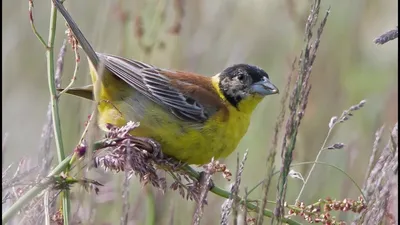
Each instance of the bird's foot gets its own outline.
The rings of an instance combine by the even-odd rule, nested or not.
[[[147,143],[152,147],[153,151],[152,153],[153,157],[161,159],[164,158],[164,155],[161,150],[161,145],[156,142],[152,139],[150,138],[146,138]]]
[[[138,141],[139,140],[141,141],[137,143],[140,145],[150,153],[155,158],[161,159],[164,158],[164,155],[161,150],[161,145],[156,142],[152,139],[151,138],[135,137]]]
[[[213,180],[211,179],[211,174],[207,174],[205,171],[201,171],[203,172],[200,172],[199,184],[202,185],[207,183],[208,185],[208,190],[210,190],[215,187]],[[209,175],[210,177],[208,177]]]

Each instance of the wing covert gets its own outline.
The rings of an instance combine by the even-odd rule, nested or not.
[[[189,93],[185,93],[178,89],[168,77],[161,74],[161,70],[151,65],[136,61],[112,55],[97,53],[107,69],[134,88],[140,93],[147,97],[158,104],[170,110],[176,117],[189,122],[201,123],[205,122],[212,113],[216,111],[216,110],[202,104],[194,98]],[[181,85],[193,85],[185,82],[181,82]]]

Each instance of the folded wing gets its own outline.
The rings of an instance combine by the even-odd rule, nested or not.
[[[219,105],[212,105],[202,104],[202,102],[199,98],[199,96],[194,96],[186,91],[178,89],[181,87],[187,87],[201,89],[205,91],[202,87],[186,82],[178,82],[182,84],[177,86],[175,81],[162,74],[163,71],[151,65],[136,61],[112,55],[98,53],[100,60],[103,61],[105,67],[140,93],[149,99],[171,111],[178,118],[188,122],[200,123],[204,123],[212,114],[218,110]]]

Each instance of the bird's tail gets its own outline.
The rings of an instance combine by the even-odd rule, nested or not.
[[[59,0],[53,0],[54,5],[63,16],[68,24],[74,35],[78,41],[82,48],[93,65],[96,69],[99,65],[99,58],[79,28],[63,5]]]

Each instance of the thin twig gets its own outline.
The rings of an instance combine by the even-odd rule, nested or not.
[[[17,212],[40,193],[51,185],[53,184],[51,180],[46,178],[43,179],[43,180],[28,191],[24,193],[24,195],[17,200],[9,209],[2,214],[2,224],[4,224],[8,222]],[[68,156],[60,163],[49,173],[48,177],[51,177],[55,175],[60,173],[67,168],[69,161],[71,158],[71,156]]]
[[[77,76],[77,72],[79,68],[80,58],[78,51],[78,47],[73,45],[73,49],[75,57],[75,66],[74,70],[73,75],[70,82],[64,89],[64,90],[59,93],[58,96],[62,95],[62,94],[67,92],[73,85],[75,81]]]
[[[49,48],[48,47],[45,41],[41,35],[40,35],[36,29],[36,27],[34,23],[33,13],[33,9],[34,5],[33,0],[29,0],[29,9],[28,7],[29,14],[29,18],[32,30],[38,39],[45,48]]]
[[[56,30],[57,14],[57,10],[55,7],[53,2],[51,2],[50,19],[49,32],[47,48],[46,52],[47,60],[48,83],[50,94],[50,99],[52,106],[52,115],[54,135],[56,144],[58,159],[60,164],[65,158],[65,154],[63,142],[62,138],[61,125],[59,114],[59,108],[55,81],[54,60],[54,45]],[[62,194],[62,202],[63,216],[64,224],[69,225],[70,210],[71,204],[70,206],[69,190],[64,190]]]
[[[50,190],[47,190],[44,195],[43,202],[44,200],[44,205],[43,203],[44,209],[44,213],[45,225],[50,225],[50,220],[49,203],[50,199],[49,201]]]
[[[320,156],[324,150],[327,150],[332,148],[330,147],[326,147],[327,142],[330,137],[331,133],[336,125],[343,122],[348,120],[353,114],[352,113],[357,110],[361,109],[365,105],[366,101],[365,100],[361,100],[358,104],[351,106],[348,110],[344,110],[339,118],[335,117],[332,117],[328,125],[329,129],[322,145],[314,161],[314,162],[318,162]],[[316,164],[313,164],[306,178],[298,195],[296,199],[296,202],[298,202],[308,182],[311,175],[314,170]],[[340,146],[343,147],[343,145],[341,142]],[[333,148],[335,148],[335,144],[334,146],[333,144]]]
[[[52,109],[51,100],[48,105],[48,108],[46,116],[47,119],[45,124],[43,125],[41,137],[41,141],[39,149],[40,149],[39,154],[39,161],[42,161],[42,167],[40,173],[42,177],[46,175],[49,171],[51,164],[53,155],[50,148],[53,137],[53,132]],[[60,49],[59,54],[57,60],[57,65],[55,73],[55,84],[58,89],[61,85],[61,80],[64,62],[64,58],[66,51],[66,41],[65,39],[62,46]]]

